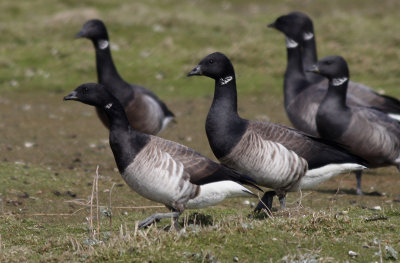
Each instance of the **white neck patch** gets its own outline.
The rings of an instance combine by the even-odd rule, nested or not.
[[[221,78],[220,80],[220,84],[223,85],[224,85],[230,82],[233,78],[232,76],[228,76],[224,78]]]
[[[314,36],[312,32],[307,32],[303,33],[303,39],[305,40],[309,40],[313,38]]]
[[[108,103],[105,107],[106,109],[110,109],[113,105],[112,103]]]
[[[298,45],[298,43],[292,39],[291,39],[287,37],[286,38],[286,47],[289,48],[296,48]]]
[[[332,79],[332,85],[335,86],[339,86],[341,85],[349,79],[345,77],[341,77],[343,78],[336,78]]]
[[[99,48],[103,50],[107,48],[109,45],[109,44],[108,40],[99,40],[98,43]]]

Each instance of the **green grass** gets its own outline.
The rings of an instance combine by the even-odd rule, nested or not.
[[[74,40],[74,36],[87,19],[97,17],[103,19],[108,26],[111,43],[119,47],[113,53],[116,64],[120,72],[127,80],[149,86],[163,96],[197,96],[207,94],[211,91],[200,87],[211,84],[205,80],[188,80],[184,76],[198,61],[210,52],[218,50],[227,54],[233,61],[239,76],[239,91],[243,93],[266,92],[276,95],[281,93],[282,72],[285,66],[285,53],[282,34],[266,28],[266,24],[272,21],[279,15],[294,10],[301,10],[310,14],[314,19],[320,55],[340,54],[349,60],[352,76],[357,80],[365,80],[392,93],[397,83],[393,81],[380,81],[399,73],[397,62],[399,37],[394,33],[400,30],[397,22],[398,4],[386,0],[377,7],[374,1],[358,1],[354,4],[347,4],[345,0],[333,3],[311,1],[304,4],[288,1],[284,3],[277,1],[266,3],[259,1],[250,2],[196,1],[177,2],[173,1],[138,2],[132,3],[101,1],[81,3],[77,1],[58,2],[41,0],[30,3],[3,1],[1,7],[5,14],[0,20],[3,25],[0,29],[2,34],[0,83],[3,89],[14,91],[68,91],[82,82],[95,81],[94,54],[90,41],[82,39]],[[160,71],[164,77],[161,81],[154,76]],[[17,88],[10,85],[11,79],[18,83]]]
[[[355,179],[353,175],[340,176],[322,185],[314,192],[288,194],[288,211],[273,213],[273,218],[247,218],[253,208],[243,204],[244,199],[229,200],[218,206],[198,211],[186,211],[180,221],[184,230],[168,231],[170,222],[166,219],[145,231],[134,230],[136,222],[155,212],[167,211],[130,190],[115,170],[115,164],[107,142],[108,135],[90,107],[75,102],[62,102],[62,97],[83,82],[96,82],[94,51],[90,40],[73,38],[87,19],[102,18],[108,27],[114,61],[121,75],[128,81],[149,87],[163,99],[176,114],[178,123],[160,136],[185,144],[214,159],[204,132],[204,123],[213,91],[213,81],[204,77],[186,78],[186,74],[205,56],[214,51],[222,51],[233,61],[238,79],[239,111],[244,118],[265,119],[289,125],[283,109],[282,85],[286,61],[283,34],[265,27],[280,15],[296,10],[306,12],[313,18],[320,57],[339,53],[348,60],[352,79],[400,98],[399,33],[400,2],[394,1],[275,1],[221,1],[203,0],[181,1],[121,1],[55,1],[51,0],[23,1],[2,0],[0,4],[0,31],[2,38],[0,49],[0,229],[0,259],[6,262],[52,262],[57,261],[80,262],[233,262],[235,257],[241,262],[314,262],[380,262],[379,250],[383,261],[394,261],[385,250],[386,245],[400,252],[400,204],[396,201],[400,189],[398,171],[393,168],[369,170],[363,180],[365,192],[386,192],[384,196],[354,196]],[[90,200],[96,166],[100,165],[99,200],[102,210],[112,209],[112,218],[102,215],[100,222],[100,235],[93,237],[93,229],[89,225],[90,210],[86,203]],[[353,258],[348,255],[350,249],[359,255]],[[387,218],[375,221],[366,221],[367,218]],[[383,210],[370,210],[378,205]],[[33,143],[33,147],[26,147],[25,143]],[[191,221],[197,214],[196,225]]]

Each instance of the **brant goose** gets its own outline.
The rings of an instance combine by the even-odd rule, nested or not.
[[[172,212],[155,214],[140,223],[139,227],[144,227],[162,218],[173,217],[176,223],[179,216],[186,208],[199,208],[214,205],[229,197],[254,196],[252,192],[236,182],[257,187],[251,183],[252,179],[229,168],[213,161],[203,156],[192,149],[180,144],[154,136],[142,133],[132,128],[121,104],[102,84],[88,83],[78,87],[71,93],[63,98],[66,100],[74,100],[103,109],[109,120],[109,141],[119,171],[126,183],[139,194],[153,201],[165,204]]]
[[[297,41],[297,43],[302,49],[301,55],[302,63],[305,69],[310,67],[317,63],[317,51],[313,23],[310,17],[303,13],[299,12],[293,12],[280,17],[270,26],[282,31],[288,38],[292,34],[302,37],[302,41]],[[367,86],[366,85],[350,81],[348,87],[348,94],[347,103],[350,105],[355,105],[375,108],[389,114],[389,116],[400,121],[400,101],[397,99],[392,97],[379,94]],[[327,79],[315,74],[306,72],[306,75],[311,84],[318,84],[314,86],[314,90],[319,89],[326,92],[328,85]]]
[[[292,12],[287,15],[281,16],[273,23],[267,26],[277,29],[286,35],[287,57],[287,67],[284,78],[284,105],[289,119],[295,128],[315,136],[319,136],[315,121],[318,108],[328,89],[328,80],[320,75],[303,71],[316,63],[317,59],[315,39],[312,20],[308,16],[303,13],[297,12]],[[400,113],[400,101],[394,98],[388,96],[380,95],[364,85],[349,81],[349,90],[346,100],[347,104],[353,106],[363,106],[372,107],[381,110],[386,113],[392,118],[399,120],[400,115],[395,115]],[[357,194],[362,194],[359,185],[361,185],[361,172],[356,172],[357,186]]]
[[[302,50],[300,45],[303,40],[303,36],[300,32],[300,23],[293,19],[288,21],[286,17],[279,17],[273,24],[267,25],[284,33],[286,37],[287,57],[287,65],[284,77],[284,106],[288,117],[294,127],[306,133],[314,136],[318,136],[315,121],[315,115],[319,104],[325,92],[326,91],[313,84],[307,77],[304,71],[302,61]]]
[[[275,190],[264,195],[262,200],[270,210],[272,202],[273,194],[277,194],[280,200],[281,208],[285,208],[285,200],[286,192],[312,188],[318,184],[342,172],[364,169],[363,160],[321,139],[310,136],[291,128],[272,123],[247,120],[240,117],[237,111],[237,96],[235,72],[230,60],[222,53],[217,52],[209,55],[202,60],[187,76],[202,75],[215,79],[215,91],[213,101],[206,120],[206,133],[213,152],[218,159],[224,164],[247,174],[255,180],[259,185],[271,188]],[[263,205],[259,204],[255,210],[260,210]]]
[[[368,167],[378,167],[394,165],[400,170],[400,123],[389,117],[384,113],[375,109],[366,107],[348,105],[346,102],[346,96],[349,80],[349,70],[346,62],[341,56],[329,56],[320,60],[310,71],[317,73],[329,79],[329,87],[325,96],[318,109],[316,120],[317,128],[321,137],[329,139],[341,144],[350,152],[363,158],[369,163]],[[357,186],[357,193],[361,194],[361,171],[359,171],[359,180]]]
[[[75,37],[80,38],[84,37],[90,39],[95,47],[98,82],[106,86],[110,93],[117,98],[124,108],[130,123],[135,130],[154,135],[163,130],[174,117],[174,115],[160,99],[153,93],[144,87],[138,85],[130,84],[123,80],[118,73],[112,59],[108,34],[104,23],[100,20],[94,19],[86,22],[79,33]],[[109,128],[109,122],[106,115],[102,109],[96,108],[97,114],[105,126]]]

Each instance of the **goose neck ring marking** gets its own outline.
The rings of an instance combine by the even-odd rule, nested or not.
[[[346,77],[341,77],[343,78],[333,78],[332,81],[332,85],[335,86],[339,86],[341,85],[348,80]]]
[[[287,48],[296,48],[298,45],[298,43],[292,39],[291,39],[287,37],[286,40],[286,44]]]
[[[230,82],[233,78],[232,76],[228,76],[224,78],[220,78],[220,83],[221,85],[225,85]]]
[[[304,32],[303,35],[303,39],[305,40],[309,40],[313,38],[314,36],[312,32]]]
[[[106,49],[109,45],[109,42],[106,40],[99,40],[98,43],[99,48],[102,50]]]

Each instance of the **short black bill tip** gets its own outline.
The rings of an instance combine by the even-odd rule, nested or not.
[[[62,99],[65,101],[70,100],[76,100],[78,99],[77,94],[77,92],[75,91],[73,91]]]
[[[310,67],[311,68],[306,69],[306,72],[320,73],[319,72],[318,64],[317,66],[316,64]]]
[[[85,37],[85,33],[83,31],[79,31],[75,36],[75,39],[81,38]]]
[[[267,27],[270,28],[275,28],[275,21],[274,23],[268,24]]]
[[[201,76],[202,74],[201,66],[199,65],[196,66],[196,67],[187,74],[187,77],[198,75]]]

